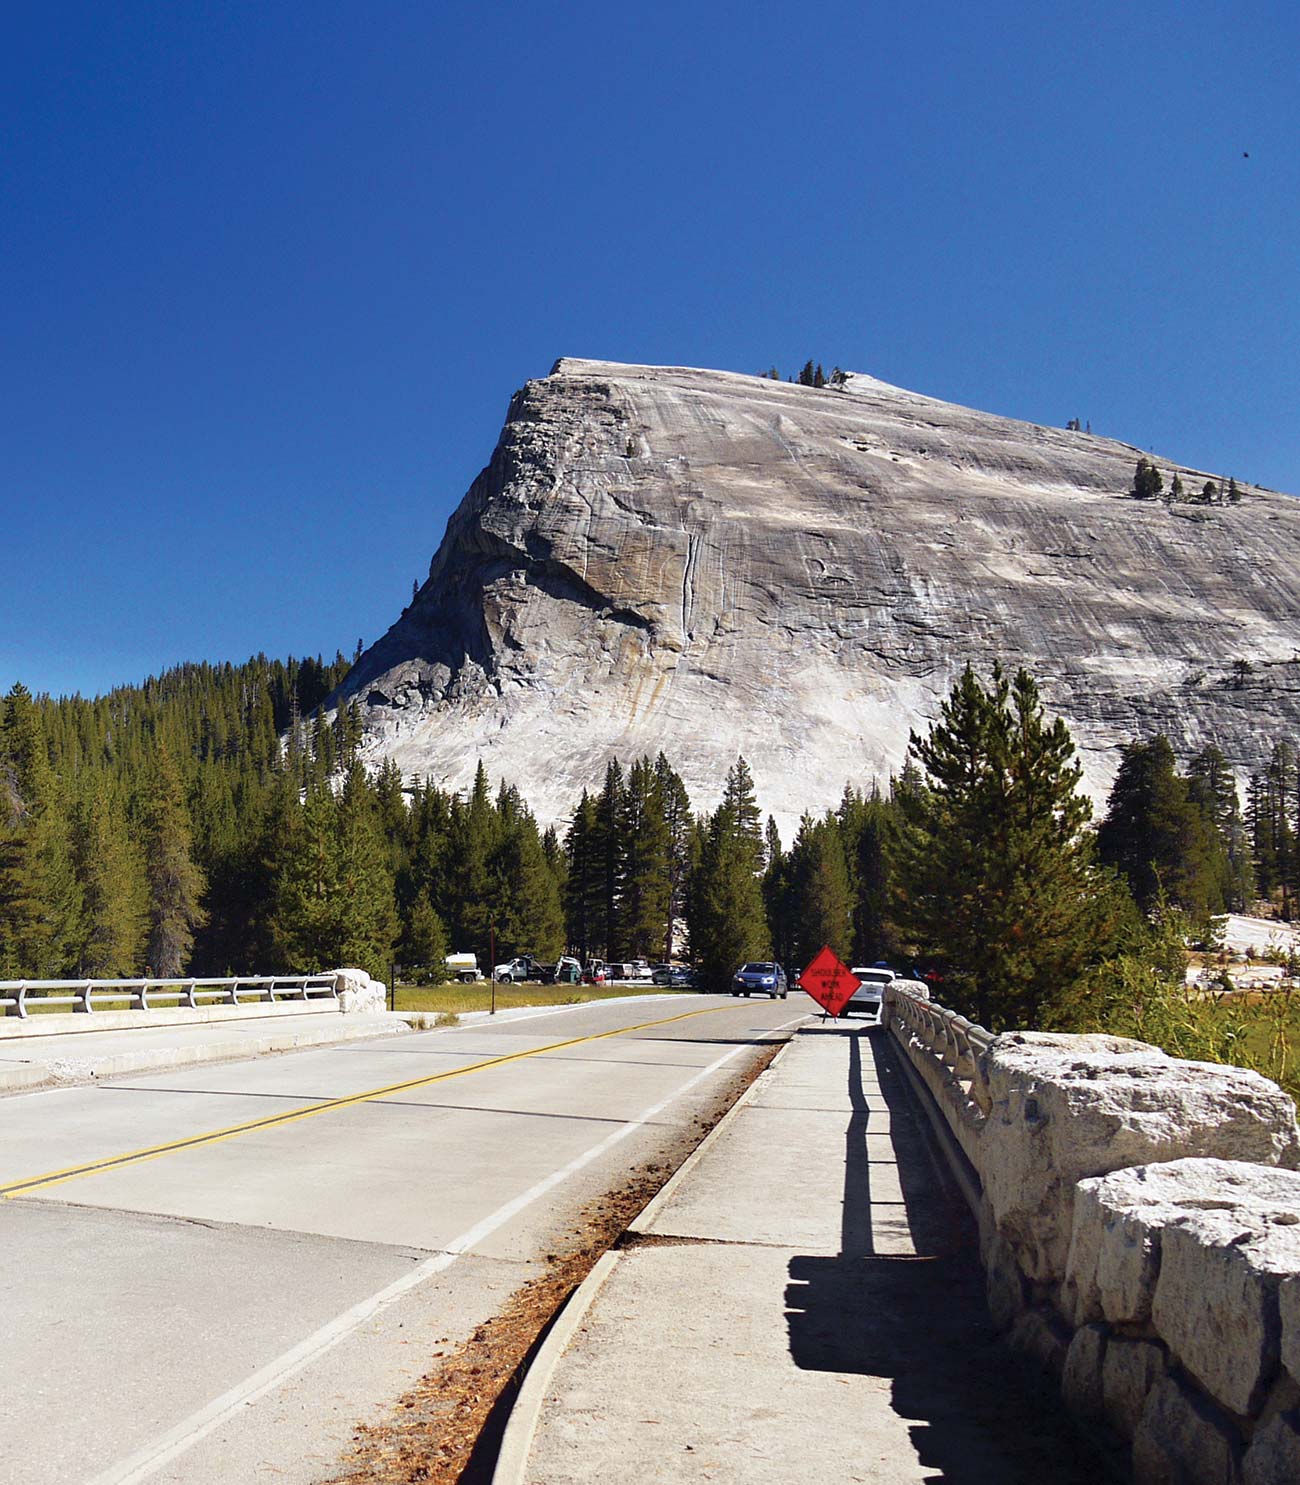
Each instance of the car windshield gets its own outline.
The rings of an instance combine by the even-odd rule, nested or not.
[[[741,973],[753,973],[768,974],[773,973],[774,966],[770,963],[747,963],[742,969]]]

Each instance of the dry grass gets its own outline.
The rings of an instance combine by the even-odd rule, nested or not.
[[[622,986],[496,984],[495,1004],[497,1009],[578,1004],[596,1000],[670,994],[695,994],[692,990],[676,991],[646,983]],[[462,1014],[490,1009],[492,1001],[492,987],[489,982],[422,987],[399,984],[396,988],[396,1011]]]

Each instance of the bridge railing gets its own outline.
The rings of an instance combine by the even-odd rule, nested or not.
[[[931,1070],[970,1105],[966,1113],[977,1121],[987,1116],[993,1104],[980,1058],[993,1043],[994,1033],[930,999],[920,987],[914,988],[905,980],[895,980],[885,993],[889,1014],[910,1031],[917,1052],[931,1063]]]
[[[996,1035],[928,999],[924,987],[896,980],[884,994],[885,1020],[977,1220],[990,1316],[1014,1348],[1034,1358],[1059,1383],[1065,1402],[1094,1434],[1107,1433],[1134,1478],[1214,1485],[1229,1481],[1300,1481],[1300,1415],[1278,1409],[1300,1395],[1300,1303],[1300,1248],[1294,1236],[1300,1204],[1300,1137],[1294,1103],[1278,1086],[1243,1068],[1174,1059],[1155,1046],[1111,1035],[1012,1030]]]
[[[0,1004],[4,1015],[26,1018],[33,1007],[69,1007],[73,1013],[93,1013],[97,1001],[129,1001],[129,1009],[145,1011],[170,1005],[192,1009],[211,1004],[237,1006],[246,1001],[273,1003],[278,1000],[338,999],[337,978],[334,973],[300,976],[268,976],[53,980],[31,979],[0,981]]]

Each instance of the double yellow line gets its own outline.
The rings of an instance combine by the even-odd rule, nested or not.
[[[206,1146],[253,1132],[275,1128],[309,1118],[529,1058],[733,1008],[711,1007],[594,1034],[564,1040],[533,1049],[501,1055],[450,1070],[308,1105],[274,1115],[46,1173],[0,1186],[0,1197],[8,1199],[26,1195],[90,1175],[116,1170],[172,1153]]]

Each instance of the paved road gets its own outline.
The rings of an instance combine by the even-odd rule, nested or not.
[[[695,996],[621,1002],[285,1056],[16,1096],[0,1102],[0,1309],[6,1334],[0,1478],[27,1482],[271,1482],[300,1485],[328,1476],[359,1421],[376,1418],[438,1351],[448,1349],[501,1307],[586,1204],[614,1185],[625,1168],[672,1148],[726,1073],[744,1066],[758,1041],[814,1009],[803,995],[778,1003]]]

